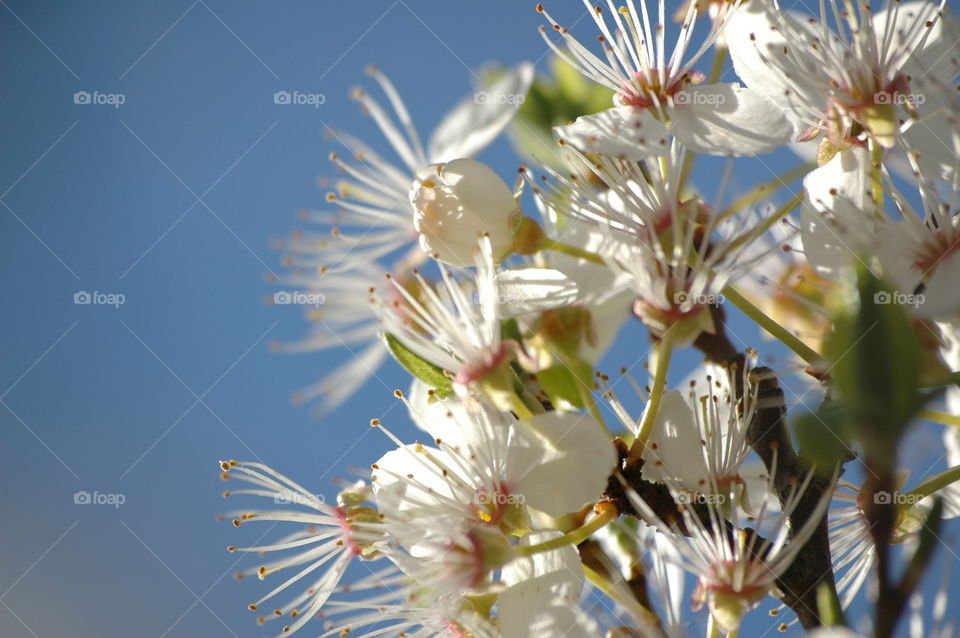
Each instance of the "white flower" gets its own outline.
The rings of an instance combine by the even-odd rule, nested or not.
[[[494,258],[498,262],[510,253],[515,230],[521,218],[519,206],[508,186],[485,164],[469,159],[457,159],[445,164],[431,165],[418,171],[410,190],[410,201],[415,211],[414,222],[420,237],[421,248],[435,259],[457,266],[473,265],[473,255],[478,237],[486,234],[492,246]]]
[[[829,503],[829,497],[824,497],[801,528],[790,530],[789,518],[812,478],[812,473],[791,492],[779,516],[768,526],[759,528],[756,532],[770,535],[761,542],[751,531],[742,529],[737,508],[729,508],[719,499],[706,499],[707,516],[704,520],[689,506],[685,488],[677,483],[668,483],[682,517],[682,523],[690,538],[679,535],[677,528],[667,525],[636,494],[631,494],[631,501],[646,522],[656,527],[674,546],[681,557],[682,567],[700,579],[693,595],[695,610],[706,602],[714,619],[722,631],[736,632],[743,614],[758,604],[773,590],[776,580],[789,566],[814,531]],[[755,521],[764,522],[766,513],[762,507]]]
[[[226,516],[237,528],[251,521],[287,522],[298,524],[302,529],[273,543],[251,547],[228,547],[229,551],[288,553],[252,571],[262,580],[281,570],[296,568],[297,572],[249,607],[253,611],[294,584],[303,589],[289,601],[261,618],[261,622],[289,614],[292,622],[282,630],[293,634],[316,615],[335,591],[349,564],[355,559],[367,560],[381,557],[379,550],[385,547],[385,531],[378,512],[366,502],[369,488],[360,483],[341,492],[336,506],[327,505],[321,497],[309,492],[296,483],[261,464],[225,461],[220,464],[223,479],[239,479],[255,487],[224,492],[224,497],[242,494],[270,497],[278,507],[265,510],[247,510]]]
[[[509,407],[513,391],[512,372],[507,364],[513,355],[510,344],[501,340],[501,320],[510,314],[501,310],[511,306],[527,311],[539,297],[535,305],[540,309],[562,305],[569,301],[569,285],[557,285],[562,276],[540,269],[527,269],[497,273],[490,238],[483,236],[474,251],[476,270],[472,281],[461,283],[441,264],[441,281],[435,290],[418,273],[414,274],[419,297],[408,290],[401,282],[391,279],[400,298],[389,302],[379,299],[378,314],[385,332],[391,334],[416,355],[450,373],[457,393],[464,397],[481,387],[499,401],[498,405]]]
[[[960,265],[960,222],[955,201],[944,202],[935,189],[921,181],[917,185],[921,208],[917,209],[891,181],[888,188],[894,211],[890,214],[880,211],[869,196],[866,184],[869,158],[865,149],[855,147],[836,154],[827,164],[811,172],[804,180],[806,199],[801,212],[801,233],[805,254],[819,275],[835,281],[843,277],[857,260],[862,260],[873,272],[893,285],[897,294],[908,296],[901,303],[912,305],[918,315],[926,317],[947,317],[960,309],[960,282],[954,275]]]
[[[575,151],[574,156],[605,188],[600,190],[584,179],[551,173],[549,205],[570,216],[593,224],[605,233],[608,253],[602,255],[609,266],[635,293],[634,313],[659,337],[670,330],[675,344],[687,344],[702,331],[713,332],[714,328],[708,306],[721,302],[721,291],[727,283],[747,270],[761,255],[747,256],[745,250],[757,236],[752,229],[744,229],[735,215],[719,216],[708,204],[697,198],[682,199],[679,180],[685,155],[683,148],[675,142],[661,164],[657,157],[639,161],[628,161],[602,155],[588,158]]]
[[[908,129],[938,123],[933,130],[943,130],[942,108],[949,103],[945,88],[950,86],[960,67],[960,58],[948,50],[957,40],[957,24],[942,6],[931,2],[889,3],[886,8],[873,14],[869,5],[822,1],[820,20],[784,11],[777,2],[750,2],[727,21],[725,33],[736,72],[747,85],[761,91],[790,112],[802,140],[812,139],[822,131],[833,150],[826,150],[826,159],[835,151],[868,138],[883,147],[892,148],[901,139],[909,150],[944,156],[940,144],[903,137]],[[837,33],[830,29],[830,16],[835,17]]]
[[[692,39],[698,15],[698,3],[688,3],[679,37],[669,58],[665,52],[666,2],[659,0],[656,23],[652,25],[646,0],[641,0],[639,12],[633,0],[618,9],[608,0],[606,9],[592,6],[585,0],[586,7],[599,29],[605,60],[597,56],[575,39],[567,29],[558,25],[541,6],[537,6],[565,41],[566,52],[551,41],[544,28],[539,28],[544,40],[561,58],[588,78],[615,91],[614,107],[598,114],[579,118],[574,125],[557,128],[557,134],[582,149],[637,159],[649,154],[665,152],[668,131],[696,152],[723,155],[753,155],[771,151],[789,140],[790,130],[781,110],[763,93],[742,87],[735,83],[702,84],[707,78],[692,68],[716,40],[728,13],[736,4],[724,5],[717,10],[709,31],[694,54],[685,60]]]
[[[692,376],[686,396],[678,390],[668,390],[664,394],[642,457],[644,461],[642,476],[646,480],[673,485],[693,493],[716,494],[730,494],[733,488],[744,481],[739,470],[750,450],[747,442],[747,427],[753,418],[756,402],[756,386],[744,396],[742,405],[737,405],[732,389],[738,374],[744,387],[748,387],[745,370],[727,370],[715,365],[707,365]]]
[[[329,135],[346,146],[357,163],[349,163],[336,153],[330,157],[346,176],[326,198],[340,209],[336,214],[320,211],[305,212],[305,220],[323,225],[323,233],[295,233],[282,246],[288,253],[284,262],[294,269],[282,282],[324,299],[322,304],[306,312],[315,329],[301,341],[274,346],[279,350],[299,352],[342,347],[350,352],[351,359],[296,395],[299,402],[322,398],[321,411],[331,410],[348,398],[379,368],[388,353],[377,337],[378,325],[369,305],[370,290],[380,284],[389,259],[400,259],[393,270],[399,275],[426,258],[416,243],[417,233],[408,194],[417,171],[429,165],[470,156],[484,149],[507,126],[533,79],[533,66],[525,63],[478,87],[478,92],[464,99],[439,122],[424,149],[405,105],[391,82],[376,68],[367,69],[385,93],[399,124],[367,93],[358,89],[354,96],[370,114],[400,159],[399,165],[380,156],[365,143],[343,131],[333,130]]]
[[[510,413],[497,410],[487,403],[480,403],[478,411],[454,398],[432,402],[416,399],[423,387],[417,383],[414,387],[415,399],[408,404],[416,423],[432,436],[437,448],[422,445],[404,446],[389,452],[378,462],[373,481],[377,501],[389,520],[391,513],[422,519],[450,517],[474,525],[497,525],[515,509],[533,508],[555,517],[574,512],[599,498],[616,463],[616,452],[601,425],[589,417],[577,414],[549,412],[518,420]]]

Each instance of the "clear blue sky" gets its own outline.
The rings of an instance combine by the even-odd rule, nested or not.
[[[242,539],[213,516],[225,509],[215,463],[222,458],[260,459],[317,491],[334,492],[329,480],[353,465],[366,466],[390,447],[365,424],[378,416],[402,433],[412,430],[389,390],[407,385],[406,377],[391,365],[352,401],[320,422],[288,398],[344,354],[280,356],[266,348],[273,339],[296,339],[305,329],[296,309],[266,306],[264,274],[283,271],[269,241],[296,226],[294,211],[324,202],[317,178],[331,171],[323,128],[334,124],[387,151],[376,129],[348,97],[350,87],[368,81],[362,68],[375,62],[397,83],[423,133],[470,88],[470,71],[487,62],[546,61],[532,1],[447,2],[418,0],[352,2],[187,0],[75,2],[0,0],[0,134],[0,288],[4,310],[0,344],[0,637],[261,636],[244,605],[265,592],[260,582],[233,583],[236,558],[223,548]],[[504,140],[480,156],[507,176],[520,163]],[[275,105],[272,94],[279,90],[324,94],[323,106]],[[124,495],[122,507],[74,505],[76,491]],[[121,307],[73,304],[77,291],[124,295]],[[647,349],[643,331],[633,330],[619,349],[637,355]],[[554,1],[555,15],[574,20],[585,12],[579,3]],[[76,104],[74,95],[83,90],[99,101],[124,103]],[[778,169],[793,163],[788,153],[767,162]],[[632,363],[621,354],[609,360],[611,369]],[[746,174],[733,184],[756,181]]]

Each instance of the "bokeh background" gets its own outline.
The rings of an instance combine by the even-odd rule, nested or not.
[[[225,509],[216,463],[221,458],[255,459],[276,467],[315,491],[335,494],[330,479],[376,460],[390,445],[366,424],[376,416],[410,438],[413,427],[390,391],[409,382],[396,365],[385,366],[352,400],[320,421],[289,397],[350,353],[272,354],[269,342],[297,339],[306,328],[298,309],[264,303],[274,289],[264,278],[284,271],[270,241],[294,228],[297,208],[322,206],[324,189],[317,179],[332,172],[323,130],[329,124],[352,132],[386,154],[390,151],[373,124],[348,97],[351,86],[370,83],[362,68],[374,62],[395,80],[424,136],[447,109],[472,90],[473,71],[488,62],[535,61],[542,70],[549,56],[535,29],[542,22],[531,2],[407,0],[354,2],[287,0],[283,2],[210,0],[56,2],[35,0],[0,0],[0,295],[3,300],[0,382],[0,637],[262,636],[245,606],[265,591],[256,579],[235,583],[231,574],[252,562],[224,551],[227,544],[252,542],[261,530],[246,529],[244,537],[214,516]],[[631,365],[649,348],[645,332],[635,327],[622,334],[606,363],[611,370]],[[787,151],[732,177],[729,188],[754,184],[797,162]],[[592,41],[591,24],[581,3],[556,0],[550,10]],[[508,177],[521,161],[503,138],[480,156]],[[324,95],[320,106],[273,103],[277,90]],[[74,296],[81,292],[124,296],[120,306],[74,304]],[[935,435],[920,437],[909,453],[925,459],[938,445]],[[123,504],[75,504],[75,493],[86,491]],[[756,341],[758,332],[737,317],[735,334]],[[719,170],[700,175],[706,193],[716,189]],[[697,358],[689,353],[672,372],[677,381]],[[780,366],[783,353],[755,341]],[[761,614],[751,637],[772,627]]]

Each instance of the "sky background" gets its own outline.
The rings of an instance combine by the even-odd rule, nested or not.
[[[268,306],[266,276],[284,272],[271,241],[296,226],[295,211],[324,204],[318,177],[332,173],[323,128],[333,124],[388,152],[379,133],[348,96],[351,86],[370,83],[362,68],[374,62],[390,76],[403,94],[423,136],[454,103],[471,91],[471,71],[492,60],[510,64],[529,59],[545,69],[547,49],[535,31],[541,20],[530,1],[446,2],[427,0],[347,2],[189,0],[72,2],[0,0],[0,280],[4,309],[0,351],[0,637],[262,636],[245,606],[266,590],[255,580],[235,584],[231,574],[254,563],[224,551],[227,544],[251,542],[260,530],[247,529],[244,537],[214,516],[225,509],[216,463],[221,458],[256,459],[279,469],[313,490],[334,495],[331,478],[373,461],[391,446],[366,424],[376,416],[410,439],[413,426],[390,392],[409,383],[396,365],[387,366],[348,403],[321,421],[289,401],[293,394],[347,354],[277,355],[267,347],[272,340],[295,340],[306,328],[297,308]],[[766,180],[797,161],[785,152],[734,176],[730,188]],[[622,334],[607,369],[632,364],[649,346],[642,329]],[[503,138],[480,156],[508,176],[521,161]],[[322,106],[274,104],[275,91],[323,94]],[[124,296],[121,306],[74,304],[80,291]],[[74,504],[77,491],[122,496],[121,506]],[[584,16],[582,4],[555,0],[550,11],[571,23]],[[697,356],[685,354],[671,376],[680,379]],[[738,319],[734,332],[755,339],[756,331]],[[911,453],[932,452],[937,440],[926,438]],[[101,103],[74,103],[82,90]],[[718,186],[708,178],[700,185],[709,194]]]

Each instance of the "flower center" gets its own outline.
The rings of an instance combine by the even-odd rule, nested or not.
[[[918,251],[913,266],[925,276],[931,272],[940,262],[949,256],[960,247],[960,233],[951,228],[938,230],[926,241],[922,245]]]
[[[615,101],[618,106],[629,106],[646,109],[661,106],[668,104],[670,99],[687,86],[699,84],[705,81],[706,77],[702,73],[691,71],[673,79],[668,72],[662,80],[659,70],[654,68],[637,72],[631,82],[623,85],[615,97]],[[681,104],[685,102],[678,100]]]

